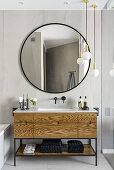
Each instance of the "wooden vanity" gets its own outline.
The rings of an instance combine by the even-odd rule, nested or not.
[[[50,155],[50,156],[54,155],[58,155],[60,156],[64,155],[81,156],[95,156],[96,158],[96,166],[97,164],[97,111],[96,111],[92,109],[91,111],[75,111],[68,113],[61,112],[57,113],[52,113],[46,112],[41,113],[37,111],[22,111],[16,110],[14,113],[14,165],[16,165],[16,156],[31,156]],[[63,145],[63,152],[61,153],[40,153],[39,145],[37,145],[36,149],[34,154],[29,155],[23,153],[25,145],[22,144],[22,139],[45,139],[43,138],[47,138],[72,139],[88,139],[88,143],[84,145],[84,152],[82,153],[68,153],[66,149],[65,145]],[[20,140],[20,145],[19,147],[17,151],[16,149],[16,140]],[[91,141],[92,139],[95,140],[95,149],[92,148]]]

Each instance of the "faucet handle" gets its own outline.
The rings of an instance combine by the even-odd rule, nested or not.
[[[66,99],[66,98],[67,97],[63,96],[62,95],[61,100],[63,100],[63,104],[64,102]]]

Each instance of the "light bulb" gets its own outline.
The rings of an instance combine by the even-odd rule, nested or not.
[[[79,65],[83,65],[84,63],[84,62],[83,58],[79,58],[78,57],[77,62]]]
[[[93,69],[92,72],[92,76],[97,77],[99,76],[99,70],[97,69]]]
[[[83,58],[84,60],[88,60],[91,59],[91,54],[88,50],[87,52],[83,52]]]
[[[78,59],[77,58],[77,62],[79,65],[83,65],[84,64],[84,60],[83,60],[81,52],[80,51],[80,55]]]
[[[91,59],[91,54],[88,50],[88,47],[86,43],[85,50],[83,53],[83,58],[84,60],[88,60]]]
[[[109,75],[112,77],[114,77],[114,62],[113,64],[113,68],[110,70]]]
[[[97,77],[99,76],[99,71],[100,70],[96,69],[96,63],[94,61],[93,65],[92,76]]]

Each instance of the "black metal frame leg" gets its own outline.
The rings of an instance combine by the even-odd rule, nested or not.
[[[14,166],[16,166],[16,139],[14,139]]]
[[[96,156],[95,159],[96,157],[95,163],[97,167],[97,137],[95,140],[95,146]]]
[[[91,139],[89,139],[89,144],[91,147]]]
[[[20,139],[20,145],[22,145],[22,139]]]

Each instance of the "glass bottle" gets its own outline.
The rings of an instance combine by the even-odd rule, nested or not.
[[[78,102],[78,108],[81,109],[82,109],[82,100],[81,95]]]

